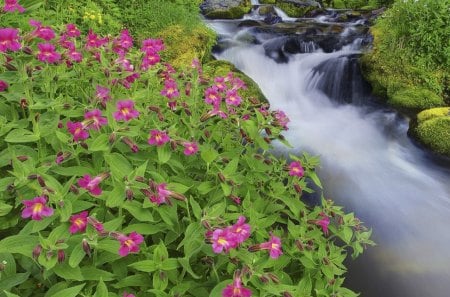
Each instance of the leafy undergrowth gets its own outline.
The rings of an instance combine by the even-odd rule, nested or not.
[[[231,72],[224,76],[206,77],[197,59],[180,71],[161,61],[160,54],[165,48],[163,40],[148,38],[136,47],[127,29],[114,36],[102,36],[91,30],[85,35],[73,24],[51,26],[14,11],[14,23],[27,25],[13,26],[2,19],[0,34],[0,283],[1,297],[153,296],[357,296],[342,286],[346,269],[343,263],[349,254],[356,258],[370,242],[370,233],[352,213],[347,214],[330,200],[323,199],[320,206],[304,204],[302,197],[311,192],[310,183],[321,184],[314,170],[319,164],[318,158],[305,154],[285,160],[270,154],[272,141],[283,141],[282,133],[290,122],[282,111],[274,111],[256,98],[240,97],[246,84]]]

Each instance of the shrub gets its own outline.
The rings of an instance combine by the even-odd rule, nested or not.
[[[288,119],[282,111],[273,111],[256,98],[243,98],[241,92],[247,85],[232,73],[207,80],[197,59],[182,72],[176,72],[170,64],[159,62],[165,44],[159,39],[146,39],[140,50],[136,49],[128,30],[122,30],[118,36],[103,36],[91,31],[87,36],[79,32],[74,24],[43,28],[34,20],[34,27],[15,28],[3,22],[0,31],[0,171],[0,279],[1,297],[115,296],[225,296],[236,288],[246,293],[259,292],[260,296],[356,295],[343,287],[344,261],[350,253],[356,258],[370,242],[370,233],[352,213],[347,214],[330,200],[323,199],[321,205],[306,205],[302,196],[313,191],[308,185],[312,182],[321,187],[315,169],[319,164],[318,158],[305,154],[282,159],[271,154],[272,142],[282,138],[282,133],[288,126]]]

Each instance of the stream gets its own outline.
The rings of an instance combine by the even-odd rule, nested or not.
[[[353,211],[373,232],[373,239],[377,244],[354,261],[349,261],[346,285],[366,297],[446,297],[450,296],[450,170],[450,163],[443,159],[436,158],[418,147],[407,137],[408,119],[377,103],[361,74],[357,58],[370,46],[371,40],[366,19],[356,18],[343,22],[336,21],[337,11],[330,10],[314,18],[296,19],[287,17],[278,7],[272,15],[260,15],[258,1],[251,1],[254,5],[251,13],[239,20],[204,20],[208,25],[218,33],[219,39],[214,51],[216,58],[229,61],[255,81],[268,99],[273,109],[280,109],[286,112],[291,121],[284,135],[294,147],[293,152],[307,151],[322,158],[319,173],[323,184],[325,197],[335,200],[349,211]],[[281,145],[276,150],[287,152]]]

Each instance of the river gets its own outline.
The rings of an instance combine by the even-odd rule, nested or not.
[[[264,17],[257,14],[258,1],[253,1],[254,11],[242,20],[205,20],[220,36],[215,53],[216,58],[229,61],[253,79],[260,87],[274,109],[284,110],[291,120],[285,136],[294,147],[293,151],[298,152],[304,150],[321,157],[320,174],[324,188],[324,196],[338,201],[348,211],[352,211],[373,230],[373,240],[377,243],[356,260],[349,263],[346,285],[366,297],[449,297],[450,289],[450,165],[442,159],[437,159],[418,147],[407,137],[408,119],[385,107],[376,103],[359,71],[358,57],[370,42],[365,21],[361,19],[343,23],[331,18],[336,13],[330,10],[327,15],[300,20],[287,17],[281,10],[275,9],[282,21],[272,25],[264,23]],[[277,150],[287,151],[280,145]]]

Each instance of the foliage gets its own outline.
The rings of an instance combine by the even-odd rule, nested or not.
[[[419,141],[427,147],[440,154],[442,154],[450,157],[450,117],[447,111],[447,114],[442,116],[436,116],[432,118],[425,120],[419,122],[413,133]]]
[[[407,88],[401,89],[396,92],[389,98],[388,103],[394,107],[406,109],[412,111],[418,111],[434,107],[438,107],[444,105],[443,99],[439,96],[432,92],[426,89],[411,87]]]
[[[308,205],[303,202],[304,195],[313,193],[311,183],[322,187],[315,171],[320,159],[307,154],[291,155],[289,161],[271,154],[272,141],[283,141],[282,133],[287,127],[288,120],[281,111],[273,111],[257,98],[244,98],[245,83],[231,72],[220,76],[206,77],[198,60],[177,72],[167,63],[158,62],[165,43],[158,39],[147,39],[138,50],[127,30],[122,30],[119,36],[81,33],[65,23],[28,26],[30,14],[44,13],[42,8],[0,19],[0,173],[0,297],[138,296],[221,296],[240,284],[257,296],[357,296],[343,286],[345,269],[344,262],[349,254],[356,258],[370,243],[370,233],[352,213],[346,213],[332,201],[322,199],[321,205]]]
[[[444,116],[449,115],[450,111],[450,107],[441,107],[439,108],[434,108],[425,110],[421,112],[417,115],[417,119],[419,123],[433,118],[440,117]]]

